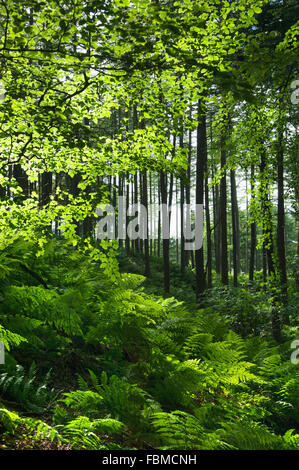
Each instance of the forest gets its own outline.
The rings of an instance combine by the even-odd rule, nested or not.
[[[299,450],[299,168],[298,135],[299,113],[299,4],[294,0],[0,0],[0,451],[39,450],[46,451],[203,450],[214,451]]]

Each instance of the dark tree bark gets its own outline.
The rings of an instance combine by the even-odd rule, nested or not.
[[[202,102],[199,99],[198,104],[198,118],[199,120],[197,130],[197,152],[196,175],[196,204],[204,204],[204,171],[206,163],[207,151],[206,121],[206,117]],[[205,279],[204,260],[203,245],[201,248],[195,250],[196,283],[196,298],[198,302],[201,295],[205,289]]]
[[[280,124],[278,134],[277,168],[278,195],[277,230],[277,245],[278,267],[278,272],[280,280],[281,297],[283,304],[287,304],[287,278],[286,255],[285,232],[285,217],[284,194],[284,160],[283,137],[283,128]],[[286,324],[289,324],[289,319],[287,314],[285,314],[283,319]]]
[[[191,222],[191,213],[190,209],[191,197],[191,174],[192,152],[192,131],[193,130],[189,129],[188,136],[188,163],[186,175],[187,176],[186,193],[186,203],[187,207],[186,216],[186,223],[189,225]],[[185,251],[185,260],[187,266],[192,252],[190,249],[189,251]],[[189,114],[190,122],[192,118],[192,103],[190,106]]]
[[[268,188],[268,179],[266,153],[264,150],[261,155],[260,169],[261,185],[260,193],[261,195],[261,201],[262,217],[264,240],[264,249],[266,253],[267,262],[269,278],[269,284],[271,285],[275,282],[276,272],[273,258],[274,252],[273,235],[272,216],[270,208],[270,204]],[[281,321],[279,313],[277,309],[277,295],[274,287],[273,295],[272,316],[272,333],[274,338],[277,342],[281,342]]]
[[[149,249],[149,244],[148,215],[148,198],[147,177],[147,173],[145,170],[142,176],[142,203],[146,210],[146,226],[145,237],[143,242],[144,250],[145,272],[145,276],[148,277],[150,276],[150,270]]]
[[[247,170],[246,168],[245,177],[245,181],[246,201],[246,220],[245,247],[245,272],[249,274],[249,251],[248,253],[249,247],[249,223],[248,225],[249,219],[249,213],[248,194],[248,179]],[[240,255],[240,265],[241,263],[241,253]]]
[[[221,274],[221,280],[223,285],[228,285],[228,258],[227,235],[227,192],[226,171],[225,167],[226,163],[226,150],[224,147],[224,137],[222,134],[221,141],[221,162],[222,178],[220,184],[220,238],[221,254],[220,258]]]
[[[268,191],[268,178],[266,164],[266,155],[264,151],[261,156],[260,170],[261,174],[261,204],[263,220],[263,230],[265,238],[264,246],[266,250],[267,263],[269,276],[275,274],[275,270],[273,257],[274,251],[273,236],[272,215],[270,209],[270,203]]]
[[[124,178],[120,176],[118,178],[118,194],[119,198],[122,198],[124,195]],[[119,238],[119,247],[122,248],[123,246],[123,238]],[[122,232],[123,226],[122,228],[118,227],[118,232],[120,236],[120,229]],[[120,208],[119,209],[120,211]],[[121,235],[122,237],[122,234]]]
[[[41,174],[41,205],[42,207],[46,205],[50,202],[50,197],[52,194],[52,172],[46,172]]]
[[[1,198],[3,199],[6,195],[6,188],[2,185],[0,185],[0,198]]]
[[[17,164],[13,165],[13,176],[22,190],[22,195],[20,196],[16,196],[15,199],[21,201],[29,197],[29,184],[28,177],[26,173],[23,169],[21,165]]]
[[[137,208],[138,200],[138,174],[137,171],[134,175],[134,203],[136,206]],[[134,242],[135,251],[138,252],[140,252],[140,242],[137,237],[136,240]]]
[[[238,211],[237,194],[235,176],[235,171],[230,169],[231,196],[231,204],[232,226],[233,248],[233,283],[234,287],[238,287],[239,260],[240,256],[239,230],[239,222]]]
[[[150,238],[149,242],[150,246],[150,254],[152,257],[153,253],[153,221],[152,206],[153,202],[152,179],[152,173],[149,173],[149,193],[150,201],[149,199],[150,209],[149,215],[150,219],[149,223],[150,229]]]
[[[250,226],[250,250],[249,271],[249,279],[252,283],[254,279],[254,274],[255,262],[256,254],[257,232],[257,228],[256,223],[255,221],[251,221]],[[252,200],[251,203],[253,202],[254,198],[254,189],[255,181],[254,183],[255,173],[255,169],[254,165],[251,165],[251,196]]]
[[[209,201],[209,197],[208,178],[207,169],[206,167],[205,188],[205,207],[206,225],[207,247],[207,287],[210,288],[212,287],[212,250],[211,227],[210,216]]]
[[[130,189],[129,176],[127,173],[126,184],[125,183],[126,191],[126,212],[125,219],[126,233],[125,246],[126,250],[126,254],[129,256],[131,251],[130,246],[130,240],[127,229],[128,223],[128,217],[127,215],[129,207],[129,201],[130,195],[129,191]]]
[[[83,239],[89,237],[89,236],[93,237],[93,232],[94,224],[95,220],[93,216],[90,215],[84,218],[82,225],[82,235]],[[85,191],[86,197],[88,198],[91,191],[92,191],[92,187],[90,186],[88,186]]]
[[[169,227],[171,223],[171,215],[173,196],[174,177],[173,173],[172,172],[170,176],[169,189]],[[174,159],[176,148],[176,135],[174,135],[173,138],[173,157]]]
[[[220,274],[220,218],[219,195],[219,185],[215,184],[212,188],[213,212],[214,247],[215,267],[216,274]],[[212,158],[211,163],[211,174],[213,180],[217,169],[216,164],[213,157],[213,145],[212,122],[212,117],[210,120],[210,136],[211,158]]]
[[[214,230],[214,237],[215,259],[215,269],[216,273],[220,274],[221,270],[220,263],[221,248],[220,229],[220,208],[219,187],[217,183],[213,189],[213,208]]]
[[[181,237],[181,275],[184,276],[185,274],[186,261],[185,242],[184,236],[185,218],[184,210],[185,200],[185,185],[183,179],[186,175],[184,174],[180,182],[180,215]],[[184,137],[183,130],[183,125],[182,123],[181,128],[179,143],[181,149],[182,148],[184,147],[184,143],[183,138]]]
[[[138,172],[136,171],[134,175],[134,182],[133,184],[134,188],[134,204],[137,205],[138,203]],[[133,106],[133,112],[132,123],[133,133],[137,128],[138,130],[138,115],[136,106]],[[140,240],[136,239],[133,243],[136,252],[140,252]]]
[[[179,228],[178,213],[178,209],[177,211],[178,205],[178,180],[176,179],[176,217],[176,259],[177,265],[179,262],[179,239],[178,241],[179,233]]]
[[[78,197],[80,193],[80,189],[78,185],[81,179],[81,175],[77,174],[72,177],[66,174],[65,177],[66,184],[67,188],[70,193],[74,198]],[[82,226],[82,222],[81,224],[80,221],[75,221],[76,229],[76,234],[82,236],[81,230]]]
[[[162,256],[161,255],[161,214],[159,210],[158,215],[158,232],[157,247],[158,257]],[[159,187],[158,190],[158,205],[160,208],[161,200],[161,187]]]
[[[140,194],[140,202],[143,206],[144,202],[144,201],[143,190],[144,192],[143,183],[143,176],[141,172],[139,172],[139,176]],[[140,251],[143,255],[144,253],[144,239],[141,237],[139,241]]]
[[[163,258],[164,280],[164,289],[165,293],[169,293],[170,289],[170,275],[169,252],[169,237],[164,237],[162,242],[163,246]],[[161,199],[162,204],[167,205],[167,176],[165,172],[161,172],[160,175]],[[166,211],[162,211],[162,228],[164,233],[165,226],[168,226],[169,222],[169,217]]]

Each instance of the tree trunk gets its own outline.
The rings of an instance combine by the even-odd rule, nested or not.
[[[220,240],[220,244],[221,248],[220,253],[221,280],[223,285],[228,285],[228,258],[227,235],[227,192],[226,171],[225,167],[226,163],[226,151],[224,147],[224,135],[221,138],[221,164],[222,176],[220,184]]]
[[[283,130],[281,126],[279,126],[278,137],[277,167],[278,194],[277,231],[277,246],[278,266],[278,270],[280,281],[281,295],[281,299],[284,305],[287,303],[287,279],[286,258],[285,235],[285,218],[284,195],[284,163],[283,134]],[[286,312],[283,319],[285,324],[289,324],[289,319]]]
[[[209,201],[209,196],[208,179],[208,175],[207,164],[206,166],[205,189],[205,205],[206,225],[207,247],[207,287],[210,288],[212,287],[212,249],[211,228],[210,218]]]
[[[239,260],[240,256],[239,233],[239,222],[238,211],[237,194],[235,176],[235,171],[230,169],[231,196],[231,204],[232,226],[233,248],[233,283],[234,287],[238,287]]]
[[[46,172],[41,174],[41,205],[42,207],[46,205],[50,202],[50,197],[52,194],[52,172]]]
[[[181,275],[184,276],[185,272],[186,261],[185,242],[184,236],[185,218],[184,210],[185,200],[185,187],[184,183],[183,178],[181,178],[180,185],[180,216],[181,234],[180,232],[181,238]],[[182,149],[184,145],[183,138],[183,125],[181,126],[180,141],[180,146]]]
[[[170,293],[170,275],[169,252],[169,237],[163,236],[163,242],[162,240],[163,248],[163,258],[164,280],[164,289],[165,293]],[[167,207],[167,176],[165,172],[161,172],[160,175],[161,198],[161,202]],[[169,223],[169,217],[166,211],[162,211],[162,230],[165,234],[165,227],[167,227]]]
[[[196,204],[204,204],[204,171],[206,163],[207,153],[206,119],[203,103],[199,99],[198,104],[198,118],[199,120],[197,130],[197,152],[196,175]],[[196,284],[196,300],[199,301],[201,295],[205,289],[205,280],[204,259],[203,246],[200,248],[195,250]]]
[[[144,248],[145,271],[145,276],[148,277],[150,276],[150,270],[149,249],[149,241],[148,237],[149,233],[148,226],[148,205],[147,184],[147,173],[145,170],[142,176],[142,203],[146,210],[146,229],[145,238],[143,242]]]
[[[254,279],[254,274],[255,262],[256,254],[257,232],[257,228],[256,223],[255,221],[251,221],[250,226],[250,252],[249,273],[249,279],[252,283]],[[251,165],[251,205],[252,205],[254,201],[255,197],[254,193],[255,187],[254,176],[254,172],[255,170],[254,165]],[[251,210],[253,210],[252,206],[251,206]]]
[[[29,194],[29,186],[28,177],[26,173],[23,169],[21,165],[17,164],[13,164],[13,176],[22,190],[22,195],[20,196],[15,196],[14,199],[18,201],[22,201],[27,198],[28,198]]]
[[[269,284],[272,285],[275,280],[275,269],[273,257],[274,254],[273,237],[272,216],[270,208],[270,203],[268,191],[268,176],[266,156],[266,152],[264,150],[261,155],[260,171],[261,175],[261,199],[262,217],[264,240],[264,249],[266,254],[267,260],[269,279]],[[274,338],[277,342],[281,342],[281,322],[279,313],[277,309],[277,295],[274,288],[273,294],[272,317],[272,333]]]

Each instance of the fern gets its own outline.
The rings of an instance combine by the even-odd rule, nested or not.
[[[82,390],[78,390],[70,392],[64,393],[64,398],[59,401],[63,402],[67,406],[73,410],[77,411],[81,413],[86,413],[92,415],[99,415],[101,408],[102,410],[102,405],[103,397],[96,392],[88,390],[80,391]]]
[[[290,432],[285,435],[285,437],[276,435],[264,426],[258,425],[257,423],[247,422],[239,422],[237,423],[225,423],[223,426],[223,430],[219,433],[222,439],[234,448],[242,450],[280,450],[299,445],[298,444],[298,438],[291,436]]]
[[[52,441],[56,440],[60,443],[66,442],[66,441],[56,428],[49,425],[41,420],[39,420],[32,418],[23,418],[21,422],[25,425],[29,432],[34,433],[34,438],[37,440],[41,440],[46,439]]]
[[[15,429],[16,429],[19,418],[19,416],[17,413],[13,412],[10,411],[5,408],[0,408],[0,426],[4,427],[4,429],[12,433],[14,433]]]
[[[130,424],[133,427],[139,426],[143,419],[143,412],[150,403],[150,396],[143,390],[134,384],[129,383],[126,379],[121,379],[116,376],[111,376],[109,380],[106,373],[102,373],[100,382],[92,371],[90,371],[90,379],[93,387],[96,391],[87,390],[87,382],[80,377],[78,382],[83,386],[84,390],[79,390],[63,394],[65,397],[61,401],[72,410],[85,414],[88,417],[105,417],[109,416],[118,421]]]
[[[0,342],[1,340],[5,347],[9,352],[11,345],[16,346],[17,346],[23,342],[27,342],[27,339],[19,335],[20,334],[13,333],[2,327],[4,326],[0,325]]]
[[[162,449],[178,449],[182,450],[211,449],[218,449],[229,448],[230,446],[221,441],[214,433],[206,433],[199,420],[195,417],[185,412],[179,411],[175,411],[170,413],[156,413],[153,415],[152,422],[154,428],[162,440]]]
[[[43,413],[52,407],[57,397],[57,392],[48,388],[48,383],[50,376],[50,370],[44,378],[41,385],[37,385],[37,371],[35,363],[33,361],[27,374],[25,373],[24,368],[20,365],[16,365],[15,368],[11,368],[6,372],[0,374],[0,391],[4,394],[11,398],[18,401],[25,409],[38,414]]]

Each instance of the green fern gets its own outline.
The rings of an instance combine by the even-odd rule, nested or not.
[[[152,423],[154,428],[162,442],[162,446],[159,448],[166,449],[194,450],[199,449],[218,449],[229,448],[230,446],[225,443],[214,433],[206,433],[199,420],[195,417],[188,413],[180,411],[176,411],[169,413],[162,412],[153,414]]]
[[[13,368],[9,368],[7,372],[0,374],[0,391],[5,395],[15,400],[27,410],[38,414],[43,413],[51,408],[55,402],[58,394],[53,389],[49,389],[48,386],[51,371],[49,371],[43,379],[41,384],[39,385],[37,381],[37,371],[35,363],[33,361],[27,374],[25,373],[24,369],[21,365],[17,365]]]
[[[3,428],[13,434],[18,424],[19,416],[17,413],[13,412],[10,411],[5,408],[0,408],[0,424]]]
[[[1,340],[5,347],[9,352],[11,346],[17,346],[23,342],[27,342],[27,339],[21,336],[20,335],[7,330],[0,323],[0,342]]]
[[[251,422],[240,422],[236,423],[225,423],[223,426],[223,430],[219,433],[222,439],[234,448],[242,450],[282,450],[298,444],[298,438],[292,437],[290,433],[286,434],[285,437],[276,435],[264,426]]]

